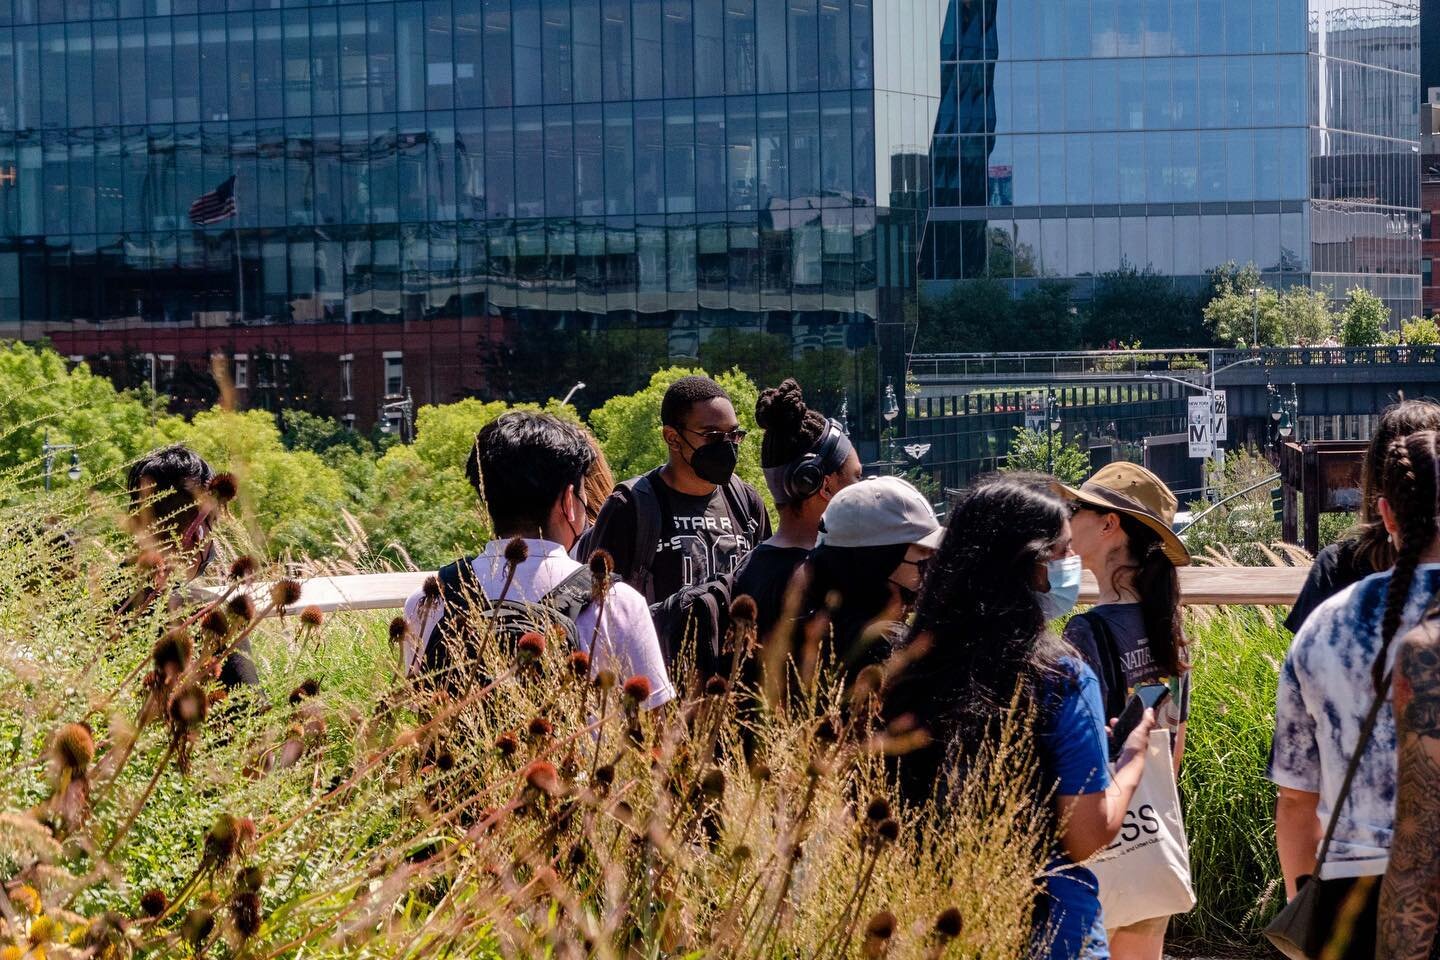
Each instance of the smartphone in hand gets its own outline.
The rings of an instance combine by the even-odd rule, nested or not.
[[[1160,683],[1138,685],[1115,725],[1110,738],[1110,755],[1112,761],[1116,760],[1126,740],[1143,718],[1144,712],[1148,709],[1158,710],[1170,695],[1169,685]]]

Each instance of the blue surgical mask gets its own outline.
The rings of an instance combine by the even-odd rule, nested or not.
[[[1049,591],[1044,593],[1036,591],[1035,595],[1047,621],[1056,619],[1069,613],[1077,603],[1080,591],[1082,571],[1082,560],[1077,554],[1049,561],[1047,567]]]

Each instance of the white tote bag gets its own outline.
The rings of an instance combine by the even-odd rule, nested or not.
[[[1189,912],[1196,903],[1191,877],[1188,849],[1173,768],[1169,731],[1159,729],[1152,731],[1144,773],[1128,809],[1119,835],[1112,844],[1095,855],[1087,864],[1099,880],[1099,894],[1106,929],[1115,929],[1149,919]]]

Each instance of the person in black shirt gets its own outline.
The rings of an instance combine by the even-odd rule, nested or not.
[[[1427,399],[1407,400],[1402,400],[1384,410],[1366,453],[1361,470],[1362,502],[1358,524],[1340,541],[1323,548],[1317,556],[1305,583],[1284,624],[1292,633],[1297,633],[1308,618],[1325,600],[1374,573],[1389,569],[1394,564],[1394,551],[1377,508],[1382,468],[1391,442],[1418,432],[1440,430],[1440,404]]]
[[[778,387],[762,391],[756,406],[756,421],[764,431],[760,460],[779,515],[778,531],[748,556],[738,571],[731,595],[748,595],[757,603],[757,635],[763,639],[769,636],[783,614],[792,577],[815,544],[824,511],[837,492],[861,479],[861,463],[842,426],[806,406],[799,383],[789,378]],[[794,597],[795,615],[799,615],[799,596]]]
[[[581,550],[587,558],[601,548],[611,555],[615,572],[641,593],[653,607],[683,590],[714,578],[732,575],[752,548],[770,535],[770,521],[759,492],[734,475],[740,443],[746,438],[731,401],[721,386],[707,377],[687,376],[670,385],[661,405],[661,425],[669,456],[664,465],[618,486],[606,502]]]

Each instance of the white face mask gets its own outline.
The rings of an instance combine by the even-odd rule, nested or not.
[[[1077,554],[1052,560],[1047,563],[1049,591],[1043,593],[1036,590],[1035,595],[1047,620],[1053,620],[1068,614],[1075,606],[1079,597],[1082,572],[1082,560]]]

